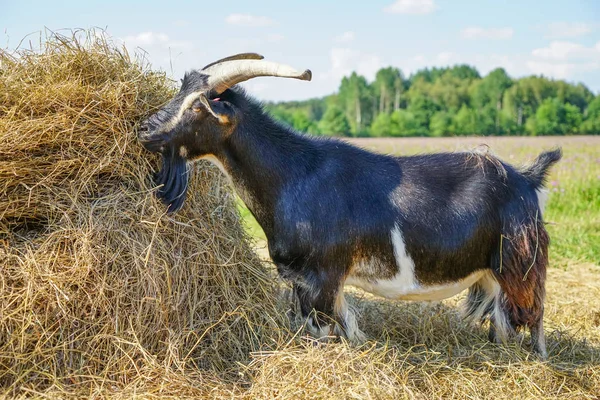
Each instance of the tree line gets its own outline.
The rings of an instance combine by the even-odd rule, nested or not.
[[[342,79],[337,93],[326,97],[301,101],[267,103],[266,108],[273,116],[300,131],[317,135],[356,136],[445,136],[468,135],[545,135],[600,134],[600,95],[594,95],[583,83],[573,84],[540,76],[530,76],[514,80],[501,68],[497,68],[483,78],[473,66],[457,65],[452,67],[422,69],[406,78],[400,69],[392,67],[383,68],[378,71],[373,82],[356,73]]]

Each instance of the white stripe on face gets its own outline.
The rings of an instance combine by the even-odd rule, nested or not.
[[[183,116],[184,112],[191,107],[194,101],[200,97],[205,91],[196,91],[186,96],[183,101],[176,116],[173,117],[160,128],[161,133],[167,133],[174,129],[180,121]]]

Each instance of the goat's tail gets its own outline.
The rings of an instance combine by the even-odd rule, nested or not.
[[[542,152],[531,165],[522,170],[523,175],[525,175],[533,185],[536,188],[543,186],[547,177],[550,167],[562,158],[562,152],[561,148],[553,149],[555,150]]]
[[[543,222],[539,215],[511,232],[504,233],[502,245],[497,257],[502,256],[501,261],[494,256],[494,274],[503,294],[503,307],[507,312],[512,326],[517,329],[524,326],[533,327],[537,324],[543,314],[545,291],[546,270],[548,263],[548,252],[549,238]]]

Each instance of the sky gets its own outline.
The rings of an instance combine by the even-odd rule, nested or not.
[[[503,67],[514,78],[533,74],[584,83],[596,94],[600,93],[600,0],[400,0],[338,1],[316,0],[286,1],[257,0],[249,1],[234,0],[185,2],[148,0],[144,1],[53,1],[0,0],[0,47],[8,50],[38,42],[45,29],[62,32],[67,29],[100,27],[105,30],[116,44],[123,44],[133,51],[144,51],[153,68],[162,70],[178,81],[187,70],[200,68],[214,60],[239,52],[258,52],[269,60],[289,64],[300,70],[308,68],[314,73],[312,82],[267,78],[258,78],[244,84],[256,98],[269,101],[300,100],[327,95],[336,91],[342,77],[356,71],[372,81],[378,68],[393,66],[400,68],[406,76],[422,67],[445,66],[465,63],[475,66],[483,76],[496,67]]]

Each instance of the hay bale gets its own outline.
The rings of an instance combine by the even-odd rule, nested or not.
[[[194,169],[185,208],[175,216],[164,215],[165,207],[156,201],[149,175],[159,162],[136,143],[135,128],[143,118],[170,98],[173,87],[163,74],[154,73],[93,32],[81,32],[70,37],[53,35],[45,41],[41,52],[21,51],[15,55],[0,50],[0,297],[0,392],[15,394],[48,389],[74,394],[82,388],[119,388],[142,380],[145,385],[188,370],[226,371],[259,347],[259,339],[276,326],[274,299],[269,275],[250,248],[235,209],[234,197],[219,174],[206,165]],[[197,372],[194,385],[203,385]]]

